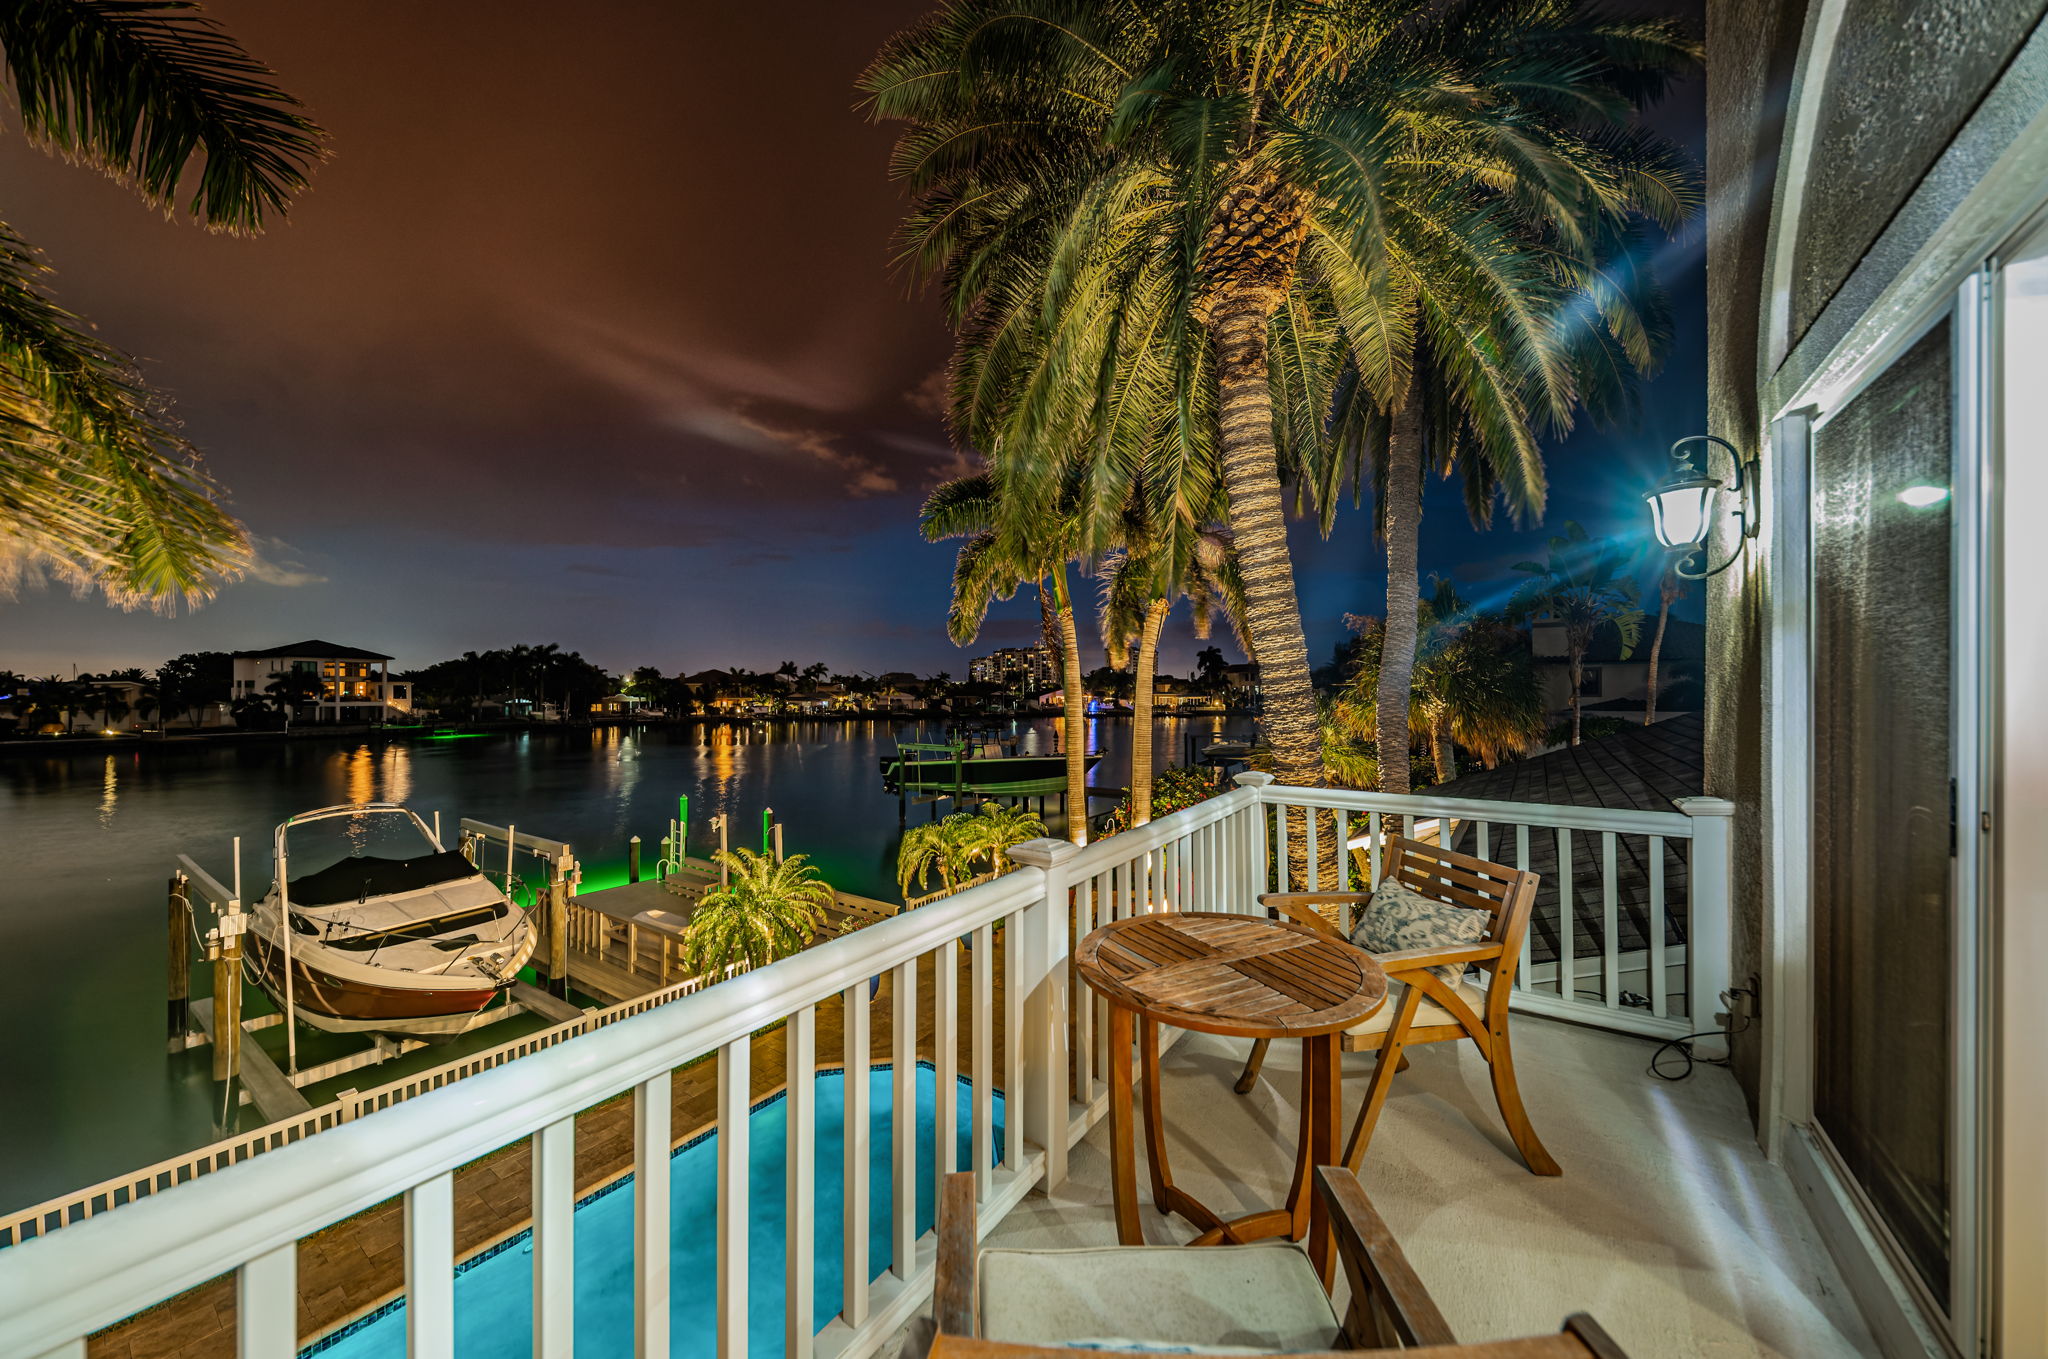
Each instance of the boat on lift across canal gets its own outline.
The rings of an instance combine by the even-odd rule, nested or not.
[[[539,933],[529,916],[459,851],[447,851],[420,816],[397,804],[339,805],[295,815],[274,832],[275,883],[251,915],[250,967],[273,1002],[315,1027],[332,1032],[382,1031],[428,1037],[459,1033],[479,1011],[512,985],[535,949]],[[315,870],[293,877],[289,837],[321,823],[351,851]]]
[[[1019,753],[1017,740],[997,737],[963,737],[940,743],[899,742],[896,752],[879,756],[878,761],[886,788],[914,791],[946,791],[955,789],[986,795],[1011,796],[1041,795],[1064,791],[1067,759],[1063,753]],[[1084,766],[1090,773],[1103,757],[1098,753],[1084,755]]]

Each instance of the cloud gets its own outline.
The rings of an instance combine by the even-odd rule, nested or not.
[[[295,588],[326,583],[330,577],[312,570],[301,560],[298,550],[283,540],[259,535],[251,535],[251,556],[246,573],[257,581],[284,588]]]
[[[755,415],[741,405],[720,413],[727,421],[771,447],[778,447],[810,457],[841,472],[846,478],[846,489],[855,497],[889,494],[901,489],[898,481],[870,458],[840,449],[836,436],[815,428],[783,424]]]

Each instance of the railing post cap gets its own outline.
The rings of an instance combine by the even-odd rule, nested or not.
[[[1247,770],[1234,775],[1234,781],[1239,787],[1263,788],[1276,782],[1276,776],[1268,772]]]
[[[1708,796],[1694,796],[1674,799],[1673,804],[1680,812],[1693,817],[1732,817],[1736,805],[1730,800]]]
[[[1007,857],[1014,862],[1025,866],[1050,869],[1066,862],[1080,853],[1081,847],[1068,840],[1045,837],[1026,841],[1013,846],[1006,851]]]

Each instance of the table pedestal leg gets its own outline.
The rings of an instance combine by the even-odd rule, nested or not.
[[[1119,1243],[1128,1246],[1144,1244],[1136,1196],[1132,1074],[1133,1012],[1113,1003],[1109,1007],[1109,1081],[1112,1158],[1112,1191]]]
[[[1309,1253],[1326,1288],[1332,1283],[1334,1258],[1333,1243],[1327,1208],[1321,1195],[1314,1192],[1312,1177],[1316,1167],[1337,1164],[1341,1133],[1341,1050],[1334,1034],[1304,1039],[1304,1095],[1309,1133],[1299,1186],[1309,1202]]]

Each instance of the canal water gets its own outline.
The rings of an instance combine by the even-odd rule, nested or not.
[[[878,758],[921,733],[915,725],[880,721],[516,732],[448,740],[346,738],[63,750],[0,755],[0,1174],[0,1209],[21,1207],[199,1146],[259,1120],[254,1110],[225,1108],[209,1075],[208,1049],[164,1055],[166,881],[180,852],[227,881],[231,836],[242,836],[245,897],[258,898],[268,882],[270,830],[291,813],[354,801],[396,801],[441,818],[448,837],[463,816],[570,842],[586,868],[585,891],[624,881],[628,838],[639,834],[649,872],[679,795],[690,797],[690,852],[703,855],[717,846],[710,817],[728,814],[735,844],[758,845],[763,808],[773,807],[789,852],[808,854],[837,889],[897,901],[894,867],[900,803],[881,786]],[[1248,718],[1162,719],[1155,734],[1155,763],[1184,759],[1188,741],[1248,738]],[[1128,782],[1130,721],[1116,718],[1090,720],[1089,748],[1104,755],[1090,782],[1115,787]],[[1021,725],[1023,751],[1054,749],[1052,721]],[[482,1047],[514,1037],[518,1019],[473,1034]],[[370,1069],[341,1082],[368,1088],[392,1077]],[[913,804],[903,811],[914,824],[933,810]]]

